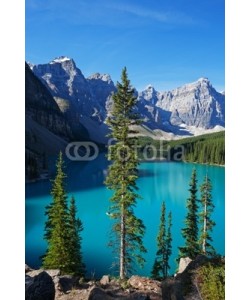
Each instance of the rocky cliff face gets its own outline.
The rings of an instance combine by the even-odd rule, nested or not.
[[[25,100],[26,116],[26,120],[31,119],[36,122],[40,125],[45,127],[53,133],[58,135],[63,138],[68,139],[72,138],[72,133],[68,123],[66,119],[61,112],[57,104],[53,98],[50,93],[43,85],[37,77],[32,72],[27,64],[25,64]]]
[[[70,99],[74,103],[77,105],[79,101],[83,102],[88,103],[91,97],[87,81],[80,71],[76,66],[74,61],[72,59],[65,57],[61,57],[51,61],[50,63],[46,64],[33,65],[31,68],[36,76],[40,78],[50,90],[52,95],[55,96],[66,99]]]
[[[168,121],[170,116],[169,112],[164,110],[157,106],[158,100],[159,102],[160,93],[156,91],[152,85],[149,85],[146,89],[141,92],[140,91],[137,95],[138,101],[138,108],[139,112],[142,116],[144,123],[145,124],[151,129],[161,129],[167,131],[169,131],[168,125]]]
[[[106,117],[112,92],[115,91],[115,87],[109,75],[97,73],[86,79],[80,70],[76,67],[75,63],[72,59],[65,57],[60,57],[47,64],[33,65],[31,67],[34,72],[48,88],[56,99],[63,99],[69,102],[69,108],[67,111],[67,117],[73,127],[78,125],[76,124],[82,124],[88,131],[90,139],[100,142],[105,142],[108,129],[104,122]]]
[[[140,92],[135,92],[138,99],[137,109],[144,121],[144,125],[154,132],[157,137],[158,132],[165,133],[170,133],[173,135],[194,135],[198,132],[203,134],[208,129],[220,126],[220,130],[225,124],[225,95],[216,91],[207,78],[201,78],[197,81],[183,86],[171,91],[161,92],[156,91],[153,86],[149,85],[146,89]],[[46,64],[32,65],[31,67],[34,73],[41,79],[51,92],[53,96],[69,102],[68,117],[73,124],[81,123],[87,129],[91,139],[101,142],[105,142],[108,129],[105,123],[105,118],[112,112],[112,93],[116,91],[113,81],[109,75],[96,73],[86,79],[81,71],[77,68],[75,62],[71,59],[67,57],[59,57]]]
[[[225,126],[225,95],[217,92],[213,87],[207,78],[200,78],[199,80],[193,83],[187,84],[170,92],[158,93],[158,100],[156,105],[165,111],[171,112],[170,119],[171,124],[176,125],[184,124],[204,128],[206,129],[211,128],[217,125]]]
[[[26,167],[26,179],[37,179],[42,173],[47,171],[47,161],[48,155],[55,155],[61,150],[63,151],[70,140],[74,140],[75,136],[70,124],[49,91],[35,75],[27,64],[25,64],[25,125]]]
[[[66,57],[60,57],[53,60],[48,64],[32,65],[32,69],[35,75],[41,79],[51,92],[53,96],[60,98],[70,100],[71,110],[74,110],[79,120],[82,116],[86,116],[97,122],[104,122],[106,115],[106,103],[110,98],[113,91],[115,91],[115,87],[109,75],[105,74],[102,75],[98,73],[94,74],[86,79],[80,70],[76,66],[74,60]]]

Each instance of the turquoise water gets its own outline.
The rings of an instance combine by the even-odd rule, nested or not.
[[[181,230],[186,213],[186,200],[188,196],[188,185],[193,167],[197,168],[198,184],[202,183],[204,177],[207,171],[212,182],[213,188],[213,199],[215,206],[213,217],[216,223],[213,235],[214,245],[218,253],[224,255],[225,251],[225,169],[221,167],[182,163],[168,162],[147,162],[140,165],[140,177],[138,181],[139,191],[143,199],[139,200],[135,211],[137,216],[144,220],[146,231],[144,243],[149,252],[145,255],[146,261],[145,268],[136,270],[138,274],[146,276],[150,274],[156,251],[156,237],[159,225],[160,208],[162,201],[166,201],[167,214],[171,209],[173,217],[173,252],[170,263],[172,274],[176,268],[175,258],[178,252],[177,247],[183,245]],[[103,184],[107,168],[107,162],[102,154],[96,160],[87,163],[81,162],[67,162],[67,169],[68,178],[67,187],[69,196],[74,195],[78,209],[78,215],[84,224],[82,248],[85,261],[89,275],[100,276],[107,273],[114,274],[114,272],[110,267],[113,261],[112,249],[107,246],[112,222],[106,214],[109,206],[109,198],[113,192],[107,190]],[[43,234],[45,218],[44,214],[45,206],[51,202],[50,189],[52,183],[48,181],[27,184],[26,189],[26,236],[25,240],[26,250],[26,263],[33,267],[39,267],[41,263],[39,257],[45,253],[46,243],[43,239]]]

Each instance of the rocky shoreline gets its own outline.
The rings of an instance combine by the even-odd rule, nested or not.
[[[42,300],[68,300],[72,299],[79,300],[110,300],[114,299],[129,300],[146,300],[150,299],[154,300],[158,300],[162,299],[161,282],[144,277],[134,276],[125,281],[121,281],[117,279],[111,278],[107,275],[105,275],[98,281],[88,281],[84,282],[79,278],[69,275],[62,275],[59,269],[51,270],[45,270],[41,269],[37,270],[33,270],[26,265],[25,268],[25,300],[33,300],[37,299]]]
[[[104,275],[100,280],[92,280],[88,281],[81,278],[68,275],[62,275],[59,269],[51,270],[34,270],[25,264],[25,299],[29,300],[114,300],[180,300],[197,300],[201,299],[200,291],[199,276],[197,271],[202,267],[212,264],[215,265],[223,265],[225,261],[224,257],[209,258],[200,254],[194,261],[188,258],[181,258],[179,265],[179,271],[173,276],[161,281],[154,280],[147,277],[142,277],[135,275],[126,280],[122,281],[116,278],[113,278],[108,275]]]

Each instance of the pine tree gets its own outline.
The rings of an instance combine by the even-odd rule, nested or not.
[[[211,245],[212,239],[211,233],[214,226],[215,226],[215,222],[211,219],[211,215],[212,215],[214,209],[214,205],[212,201],[212,194],[211,196],[212,187],[211,182],[208,176],[209,175],[206,175],[200,189],[201,193],[201,200],[202,210],[200,214],[201,233],[200,236],[201,253],[205,255],[211,255],[209,256],[215,255],[215,250],[213,246]]]
[[[187,211],[188,209],[187,215],[185,221],[185,228],[182,229],[182,235],[185,240],[185,246],[181,247],[179,247],[179,258],[184,257],[188,257],[192,259],[196,257],[199,252],[198,235],[198,206],[197,191],[197,187],[196,170],[194,169],[192,173],[190,184],[189,183],[190,189],[189,187],[190,196],[187,201]]]
[[[159,231],[157,238],[157,249],[156,258],[154,262],[153,268],[151,273],[151,277],[155,279],[160,280],[166,278],[168,274],[168,270],[170,269],[169,263],[169,259],[172,253],[172,238],[171,234],[172,220],[172,216],[171,212],[169,213],[168,218],[168,227],[166,231],[166,211],[165,202],[162,203]]]
[[[46,207],[45,215],[47,216],[47,220],[45,224],[45,231],[44,238],[48,244],[46,252],[42,259],[43,267],[46,269],[60,269],[63,273],[72,274],[78,274],[79,266],[79,262],[78,257],[76,260],[76,252],[78,252],[80,245],[77,244],[79,240],[73,245],[73,231],[75,231],[77,236],[81,229],[75,216],[76,211],[75,204],[71,205],[70,213],[67,204],[67,195],[65,187],[65,181],[66,175],[64,172],[64,165],[62,155],[60,151],[56,166],[56,176],[53,182],[51,194],[52,194],[52,203]]]
[[[69,261],[69,256],[67,244],[65,241],[68,241],[68,223],[67,198],[64,181],[66,176],[63,170],[63,164],[62,153],[60,152],[58,160],[56,165],[57,169],[56,179],[53,182],[52,192],[53,202],[48,206],[47,206],[45,214],[46,214],[48,219],[45,225],[45,234],[44,236],[48,243],[47,251],[43,259],[43,267],[49,269],[58,268],[63,271],[67,271],[67,265]]]
[[[114,220],[113,231],[115,238],[110,244],[115,250],[116,254],[119,253],[119,270],[120,278],[123,279],[131,272],[136,262],[142,267],[145,261],[142,255],[146,250],[143,244],[143,238],[145,230],[145,226],[141,220],[135,216],[134,209],[138,198],[136,181],[138,177],[138,165],[139,163],[135,147],[135,139],[130,137],[129,134],[134,133],[131,129],[131,125],[135,125],[140,123],[138,116],[134,112],[136,101],[134,94],[134,89],[130,87],[130,82],[128,78],[126,67],[122,72],[121,83],[117,82],[117,91],[113,96],[113,107],[112,116],[107,119],[107,123],[111,130],[110,136],[115,140],[115,144],[109,147],[109,158],[112,162],[105,182],[108,188],[115,192],[110,200],[111,202],[110,214]]]
[[[161,274],[162,268],[160,261],[157,260],[157,258],[155,258],[153,266],[151,273],[151,278],[155,279],[156,280],[161,280],[162,278]]]
[[[167,242],[166,256],[167,268],[166,273],[167,277],[169,275],[168,271],[170,268],[169,262],[171,254],[172,254],[172,236],[171,229],[173,224],[172,223],[172,212],[170,211],[168,215],[168,222],[167,233],[166,244]]]
[[[83,229],[83,227],[82,223],[80,219],[76,217],[77,210],[74,197],[72,196],[71,201],[70,199],[69,216],[69,237],[70,235],[69,244],[69,250],[71,254],[71,269],[70,273],[72,273],[76,275],[81,275],[85,273],[85,266],[82,261],[81,246],[81,238],[80,233]]]

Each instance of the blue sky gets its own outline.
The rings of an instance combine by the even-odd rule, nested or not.
[[[169,90],[185,83],[194,81],[201,77],[208,77],[216,89],[224,91],[225,81],[225,32],[224,0],[105,0],[26,0],[26,60],[36,64],[48,62],[58,56],[65,55],[73,58],[78,66],[86,77],[96,72],[109,73],[115,82],[120,79],[121,69],[126,66],[133,86],[140,90],[151,84],[158,90]]]

